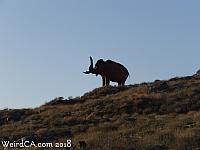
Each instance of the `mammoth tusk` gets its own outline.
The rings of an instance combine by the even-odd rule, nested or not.
[[[86,71],[82,73],[88,74],[91,72],[88,71]]]

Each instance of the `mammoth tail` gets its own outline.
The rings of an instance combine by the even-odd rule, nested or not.
[[[131,78],[129,71],[128,74],[127,78],[129,78],[129,83]]]

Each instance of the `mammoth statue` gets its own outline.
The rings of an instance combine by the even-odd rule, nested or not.
[[[102,77],[102,86],[105,86],[110,84],[110,81],[119,83],[117,84],[120,85],[124,85],[126,80],[129,75],[129,73],[127,69],[122,65],[118,63],[111,60],[108,60],[104,61],[103,59],[99,59],[95,65],[95,67],[93,67],[93,60],[91,56],[90,57],[90,61],[91,63],[89,67],[89,71],[86,71],[83,73],[88,74],[92,74],[101,75]]]

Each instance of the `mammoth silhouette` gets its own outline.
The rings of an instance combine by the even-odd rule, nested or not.
[[[102,86],[105,86],[110,84],[110,81],[119,83],[117,84],[119,85],[124,85],[126,80],[129,75],[129,73],[127,69],[121,64],[113,61],[112,60],[108,60],[104,61],[103,59],[99,59],[96,63],[94,68],[93,65],[93,60],[91,56],[90,57],[90,61],[91,63],[89,67],[89,71],[86,71],[82,73],[88,74],[92,74],[101,75],[102,77]]]

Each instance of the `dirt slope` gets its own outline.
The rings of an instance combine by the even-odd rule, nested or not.
[[[123,87],[110,87],[98,88],[79,97],[70,99],[65,99],[61,97],[55,99],[35,109],[20,109],[10,110],[8,109],[0,111],[0,140],[6,140],[15,141],[23,137],[36,142],[63,142],[67,139],[72,139],[73,144],[78,146],[74,149],[79,149],[78,141],[85,141],[87,145],[86,149],[111,149],[115,150],[120,149],[139,149],[143,150],[176,149],[200,149],[200,81],[200,76],[198,73],[192,76],[178,78],[174,78],[169,80],[163,81],[158,80],[152,83],[144,83],[136,85],[131,85]]]

